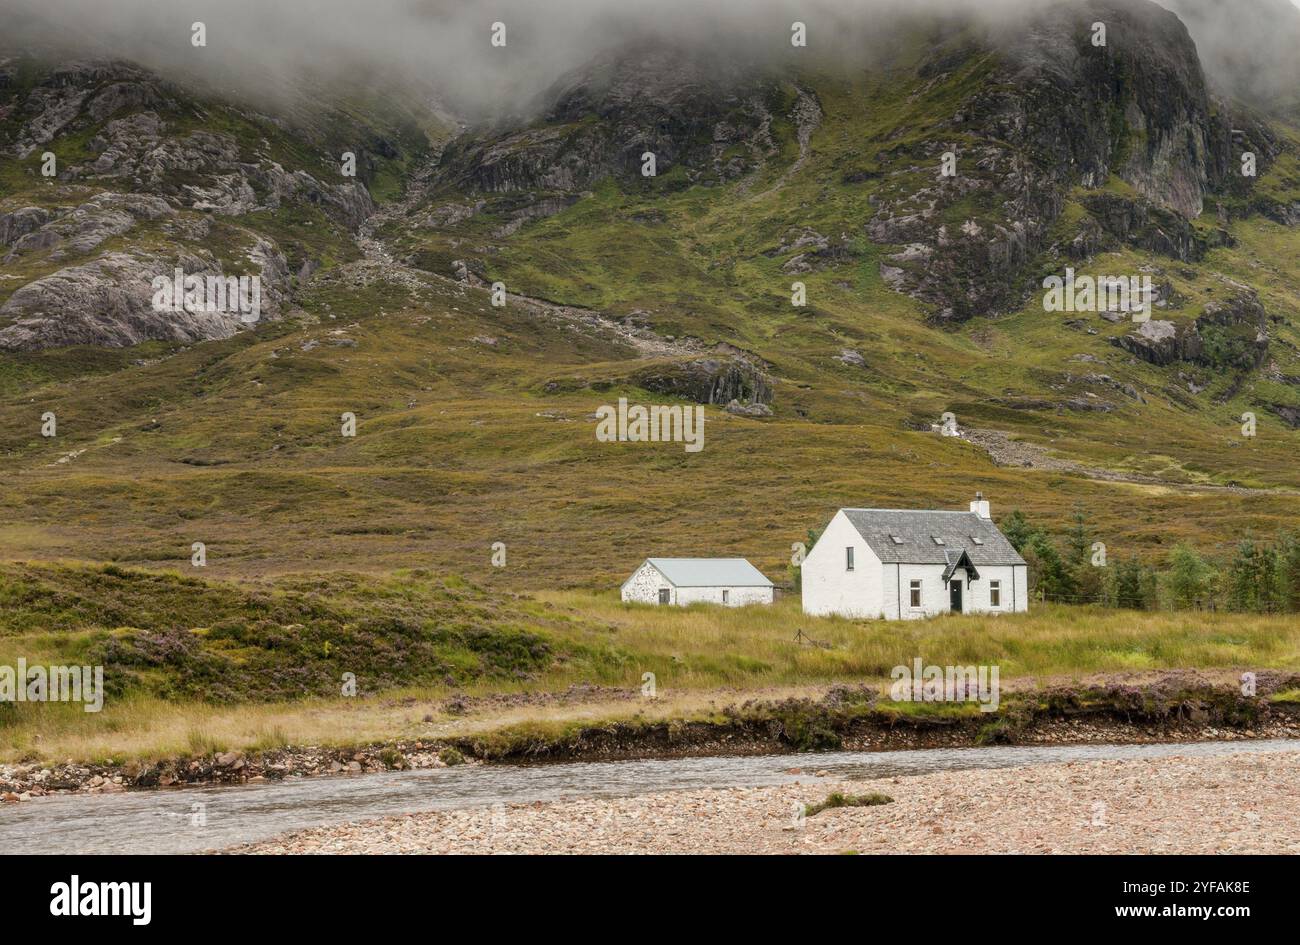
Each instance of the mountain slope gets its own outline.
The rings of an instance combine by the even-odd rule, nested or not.
[[[9,72],[3,118],[7,147],[36,149],[0,162],[6,245],[44,233],[0,265],[5,337],[25,341],[0,356],[0,457],[10,487],[0,501],[6,557],[79,557],[187,567],[192,542],[206,542],[210,574],[422,565],[527,587],[608,583],[650,553],[743,554],[779,577],[796,542],[843,503],[960,508],[975,490],[1055,524],[1081,504],[1114,554],[1156,556],[1181,537],[1208,549],[1299,522],[1300,232],[1287,209],[1300,201],[1300,134],[1289,124],[1213,98],[1182,23],[1154,6],[1097,3],[1009,39],[974,27],[911,25],[888,62],[861,68],[720,69],[658,46],[583,65],[543,95],[534,117],[469,130],[446,145],[432,118],[427,136],[383,115],[293,129],[119,66]],[[169,265],[181,252],[224,272],[248,272],[259,239],[283,265],[279,317],[249,329],[166,323],[78,336],[64,322],[102,329],[105,302],[29,308],[21,292],[56,299],[40,280],[117,255]],[[1044,312],[1040,280],[1068,266],[1091,276],[1149,274],[1158,289],[1151,329],[1104,313]],[[594,410],[623,396],[634,402],[706,404],[705,448],[597,441]],[[366,132],[393,146],[362,149],[372,170],[343,183],[331,161]],[[151,111],[164,127],[158,144],[112,136],[111,122],[147,122]],[[82,94],[71,120],[43,143],[45,103],[61,101]],[[40,147],[61,152],[70,177],[47,184],[36,171]],[[118,82],[142,89],[101,119],[91,106]],[[1086,26],[1099,16],[1112,22],[1110,47],[1092,48]],[[1233,176],[1246,147],[1260,155],[1259,178]],[[216,140],[183,172],[167,155]],[[950,411],[966,435],[940,438],[933,428]],[[1244,411],[1259,416],[1257,437],[1240,435]],[[58,416],[58,437],[40,436],[44,412]],[[113,269],[100,282],[120,288],[136,276]],[[507,544],[507,568],[492,568],[490,547]],[[957,177],[940,176],[943,152],[957,155]],[[808,305],[791,305],[793,282],[805,283]],[[341,436],[342,414],[357,416],[357,436]],[[657,175],[641,176],[644,151],[656,154]],[[490,300],[494,281],[509,293],[503,308]],[[366,186],[389,198],[372,214]]]
[[[317,128],[283,126],[236,105],[205,101],[139,67],[112,61],[87,61],[51,66],[29,57],[0,59],[0,150],[8,155],[0,182],[0,245],[7,277],[0,285],[0,347],[18,351],[72,345],[124,346],[150,340],[199,341],[231,336],[240,327],[238,318],[218,311],[155,312],[150,280],[179,268],[192,275],[257,275],[261,278],[263,316],[273,319],[282,315],[294,288],[316,269],[358,256],[349,234],[376,209],[366,185],[427,146],[417,128],[397,126],[388,139],[335,113]],[[345,147],[357,156],[357,176],[345,178],[340,167]]]

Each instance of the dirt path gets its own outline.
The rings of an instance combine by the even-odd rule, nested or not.
[[[1193,854],[1300,853],[1300,751],[1193,759],[1183,758],[1088,762],[940,773],[853,783],[813,777],[782,787],[685,791],[622,798],[511,805],[411,815],[300,832],[232,850],[251,853],[846,853],[1176,853]],[[833,791],[855,794],[880,791],[894,799],[889,805],[833,809],[799,819],[800,805],[822,802]]]
[[[1052,455],[1050,451],[1038,445],[1014,439],[1007,432],[995,430],[964,428],[960,431],[962,438],[986,451],[995,465],[1002,467],[1012,467],[1059,472],[1095,480],[1157,486],[1192,493],[1220,492],[1244,495],[1283,495],[1300,496],[1300,490],[1285,488],[1266,489],[1240,486],[1174,482],[1154,476],[1119,471],[1087,465]]]

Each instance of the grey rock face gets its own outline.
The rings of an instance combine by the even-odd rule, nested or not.
[[[0,315],[14,322],[0,330],[0,349],[27,350],[74,345],[123,347],[151,340],[195,342],[229,337],[245,325],[238,311],[157,311],[154,306],[153,280],[159,276],[172,276],[178,266],[186,276],[221,276],[222,268],[207,254],[184,253],[169,259],[142,253],[110,253],[90,262],[65,268],[18,288],[0,309]],[[278,318],[290,279],[285,261],[269,242],[261,241],[249,256],[261,271],[261,318]]]
[[[58,166],[58,178],[64,185],[50,193],[84,193],[85,183],[100,183],[104,191],[65,208],[9,207],[0,216],[0,259],[10,263],[44,253],[35,266],[50,261],[62,267],[15,289],[0,309],[0,348],[28,350],[63,345],[125,346],[148,340],[192,342],[227,337],[244,325],[243,313],[229,305],[226,311],[157,311],[150,284],[155,276],[172,276],[178,265],[186,276],[216,276],[222,268],[203,246],[213,230],[213,218],[238,218],[255,211],[280,209],[290,202],[318,207],[345,226],[356,227],[375,210],[369,194],[360,182],[323,183],[305,171],[288,169],[224,130],[191,129],[188,116],[204,119],[205,115],[185,93],[146,70],[116,61],[85,61],[54,69],[34,86],[3,99],[7,150],[15,156],[30,156],[61,136],[88,132],[89,159]],[[273,240],[249,231],[253,245],[235,275],[259,275],[261,318],[278,318],[292,281],[285,258]],[[101,254],[109,240],[129,235],[138,226],[157,222],[174,245],[169,253],[131,249]],[[310,259],[299,268],[304,278],[311,273]]]
[[[148,71],[118,61],[82,61],[68,64],[55,70],[28,95],[23,105],[24,124],[13,151],[23,159],[75,124],[82,121],[99,122],[128,107],[164,108],[174,104],[172,87]]]
[[[1164,320],[1153,320],[1142,323],[1136,330],[1112,340],[1115,344],[1145,361],[1162,367],[1183,361],[1219,370],[1245,370],[1259,367],[1267,361],[1269,346],[1268,321],[1266,311],[1253,290],[1243,287],[1227,300],[1208,303],[1199,317],[1192,322],[1177,323]]]
[[[1289,426],[1294,429],[1300,429],[1300,409],[1293,405],[1281,404],[1267,404],[1268,408],[1285,422]]]
[[[1117,344],[1125,350],[1150,363],[1158,365],[1169,365],[1183,358],[1189,346],[1186,341],[1186,335],[1180,335],[1178,327],[1174,322],[1159,320],[1152,320],[1143,323],[1134,331],[1118,339]]]
[[[772,118],[765,107],[762,83],[738,83],[711,73],[697,57],[666,49],[642,49],[595,63],[571,74],[545,94],[544,125],[490,131],[459,141],[445,152],[438,179],[461,190],[498,194],[536,191],[568,193],[586,190],[604,178],[640,179],[643,153],[654,153],[659,176],[681,166],[689,180],[701,183],[735,179],[750,170],[775,148],[767,130]],[[724,156],[737,145],[747,151],[748,157]]]
[[[1087,186],[1100,186],[1115,172],[1147,198],[1191,218],[1201,214],[1205,192],[1222,183],[1229,164],[1231,127],[1213,118],[1205,81],[1195,46],[1179,18],[1154,4],[1125,4],[1096,1],[1082,4],[1053,3],[1035,19],[1030,30],[1017,30],[1010,36],[1009,55],[1018,68],[1016,96],[1023,101],[1023,143],[1036,161]],[[1107,23],[1107,46],[1092,46],[1092,22]]]
[[[1211,243],[1197,236],[1187,220],[1202,213],[1207,195],[1248,186],[1232,173],[1234,123],[1211,105],[1195,47],[1178,18],[1154,4],[1123,4],[1090,0],[1039,7],[983,50],[972,47],[941,55],[921,70],[920,79],[938,79],[979,52],[992,52],[1001,64],[994,81],[981,85],[950,120],[955,141],[929,140],[876,155],[888,180],[911,181],[919,171],[933,169],[931,181],[903,196],[887,187],[866,230],[872,241],[910,246],[905,252],[887,257],[889,284],[933,305],[937,321],[962,320],[1019,306],[1034,287],[1030,278],[1071,187],[1101,187],[1114,174],[1138,191],[1138,201],[1104,194],[1093,202],[1095,215],[1062,250],[1078,260],[1123,241],[1182,260],[1199,259]],[[1266,162],[1277,149],[1267,130],[1244,123]],[[960,170],[956,177],[941,177],[938,164],[945,149],[959,154]],[[950,209],[959,204],[982,208],[960,224],[952,222]],[[1092,22],[1107,24],[1107,45],[1092,46]],[[976,146],[961,142],[956,133],[980,140]]]
[[[765,372],[747,359],[739,357],[721,358],[710,357],[678,361],[645,368],[635,373],[629,380],[644,389],[705,404],[725,405],[733,401],[749,403],[770,404],[773,393],[771,383]]]
[[[1104,232],[1120,242],[1186,262],[1201,260],[1210,248],[1232,245],[1232,238],[1224,231],[1220,231],[1211,238],[1201,236],[1186,217],[1146,200],[1133,200],[1114,194],[1097,194],[1085,198],[1084,204]],[[1097,249],[1107,244],[1101,239]]]
[[[724,408],[726,412],[733,415],[754,418],[771,416],[773,412],[771,407],[765,403],[759,403],[743,404],[733,399]]]
[[[11,241],[12,248],[9,258],[28,252],[56,247],[58,255],[89,253],[109,238],[129,232],[139,221],[157,220],[175,213],[165,200],[149,195],[102,193],[83,204],[51,219],[48,211],[37,211],[49,221]],[[17,211],[28,214],[28,222],[37,218],[28,211]]]
[[[38,230],[50,219],[50,213],[46,209],[35,207],[26,207],[10,213],[0,215],[0,247],[10,246],[21,238]]]
[[[152,306],[153,293],[151,282],[157,275],[170,273],[178,264],[190,275],[215,275],[219,271],[211,261],[187,254],[172,261],[115,252],[81,265],[66,268],[17,289],[0,310],[0,314],[17,320],[0,332],[0,349],[23,350],[72,345],[126,346],[149,340],[197,341],[231,336],[239,327],[238,317],[219,314],[155,313]]]

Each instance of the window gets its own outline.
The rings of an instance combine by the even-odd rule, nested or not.
[[[910,580],[910,607],[917,608],[921,607],[921,580]]]
[[[729,603],[729,589],[723,589],[721,593],[722,593],[722,602],[725,604]]]
[[[666,604],[670,603],[670,590],[666,588],[661,588],[658,592],[658,602],[661,604]]]
[[[990,607],[1001,607],[1001,590],[1000,581],[994,580],[990,582]]]
[[[846,571],[854,571],[854,548],[850,546],[845,548]]]

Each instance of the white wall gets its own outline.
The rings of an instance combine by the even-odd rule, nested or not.
[[[623,602],[658,603],[658,593],[661,588],[669,588],[672,601],[675,597],[675,590],[659,570],[647,561],[643,563],[623,585],[621,595]]]
[[[1027,610],[1028,601],[1024,566],[978,566],[979,580],[971,582],[964,568],[956,570],[948,582],[942,580],[944,565],[893,565],[885,565],[886,584],[890,585],[896,570],[900,581],[902,612],[902,619],[917,619],[951,612],[951,581],[962,582],[962,605],[964,613],[1005,613]],[[891,585],[886,596],[885,615],[892,619],[899,617],[898,603],[900,596]],[[910,582],[913,578],[921,581],[921,608],[910,607]],[[990,605],[990,581],[1001,581],[1001,604],[995,608]]]
[[[1005,613],[1028,610],[1027,575],[1025,566],[978,566],[980,579],[964,588],[964,609],[970,613]],[[990,606],[990,581],[1001,581],[1001,605],[996,608]]]
[[[887,616],[891,618],[916,619],[933,616],[950,611],[950,597],[947,583],[943,581],[944,565],[891,564],[885,567],[891,574],[890,594],[888,599]],[[911,606],[910,584],[911,580],[921,580],[921,605],[918,609]],[[957,580],[964,578],[964,572],[957,572],[952,579]]]
[[[773,587],[729,587],[727,605],[734,607],[755,604],[770,604],[773,600]],[[683,605],[694,603],[703,603],[722,604],[723,587],[686,587],[677,589],[674,602]]]
[[[659,604],[659,589],[664,588],[669,590],[669,600],[671,604],[685,606],[694,603],[723,604],[723,587],[691,587],[677,588],[668,581],[659,570],[648,562],[644,562],[623,585],[621,595],[622,601],[652,604]],[[726,606],[738,607],[753,604],[769,604],[773,602],[774,593],[772,587],[727,587],[728,595]]]
[[[801,571],[803,612],[813,615],[837,614],[850,617],[873,618],[882,616],[882,564],[841,510],[835,515],[804,560]],[[845,565],[845,548],[854,547],[854,571],[847,571]]]

